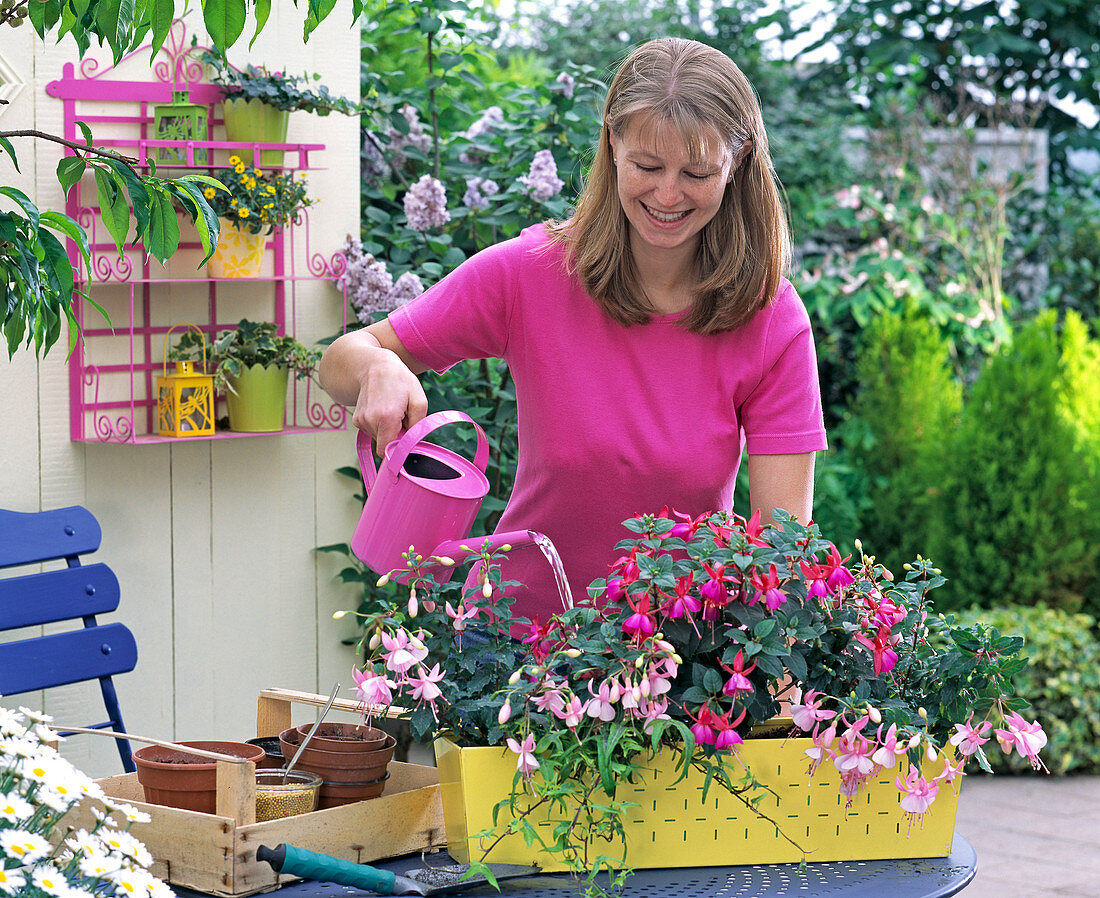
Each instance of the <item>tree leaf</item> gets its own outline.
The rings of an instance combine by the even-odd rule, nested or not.
[[[249,44],[250,51],[265,26],[270,15],[271,7],[271,0],[255,0],[254,5],[254,16],[256,23],[256,29],[252,39]]]
[[[233,45],[243,32],[246,20],[246,0],[203,0],[202,7],[204,22],[214,44],[219,49],[224,51]]]
[[[0,149],[2,149],[9,154],[13,161],[16,171],[20,171],[17,157],[15,152],[14,147],[8,139],[4,137],[0,137]]]
[[[39,224],[39,211],[35,205],[26,194],[16,188],[7,186],[0,186],[0,194],[6,195],[12,199],[23,209],[31,223],[34,230],[37,231]]]
[[[195,182],[191,180],[189,175],[169,183],[178,188],[192,202],[197,214],[192,214],[192,218],[200,237],[203,246],[204,256],[198,267],[202,267],[209,259],[216,247],[220,236],[220,222],[216,214],[205,198]],[[182,202],[185,197],[180,197]]]
[[[130,199],[130,203],[137,225],[135,237],[135,243],[140,236],[145,233],[148,227],[151,201],[150,189],[146,182],[121,160],[105,157],[104,162],[117,177],[115,181],[125,186]]]
[[[163,265],[178,247],[180,236],[179,225],[169,191],[155,185],[150,196],[150,214],[149,225],[143,237],[146,250]]]
[[[98,33],[106,40],[112,51],[114,64],[118,64],[128,48],[134,19],[134,0],[102,0],[96,5],[95,18]]]
[[[95,165],[94,172],[97,188],[100,211],[104,224],[112,238],[121,258],[129,229],[130,213],[122,191],[122,185],[118,183],[112,171]]]
[[[40,214],[41,224],[59,231],[76,243],[86,265],[90,265],[90,250],[87,233],[76,221],[67,215],[50,210],[46,210]]]
[[[88,125],[84,122],[80,120],[76,120],[74,123],[80,130],[85,140],[86,145],[91,146],[93,141],[92,133]]]
[[[81,178],[87,168],[87,164],[82,158],[75,156],[65,156],[59,162],[56,170],[57,178],[63,189],[63,194],[67,195],[72,186]]]
[[[149,21],[152,33],[151,44],[151,61],[155,60],[170,30],[175,14],[175,0],[151,0]]]

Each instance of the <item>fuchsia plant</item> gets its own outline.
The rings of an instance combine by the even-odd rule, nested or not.
[[[979,626],[959,629],[933,611],[929,592],[946,581],[928,560],[917,558],[899,582],[870,556],[844,557],[812,527],[785,517],[778,528],[722,512],[691,518],[666,510],[624,522],[633,537],[622,542],[608,577],[589,586],[591,601],[542,623],[513,618],[498,567],[488,549],[469,552],[485,563],[482,582],[463,589],[461,576],[441,585],[429,575],[455,562],[409,554],[411,601],[366,620],[368,648],[365,672],[355,672],[366,711],[391,702],[410,706],[415,736],[443,733],[465,745],[505,744],[516,756],[517,774],[511,807],[526,793],[529,803],[572,803],[574,826],[547,847],[590,867],[590,841],[615,836],[624,810],[613,799],[617,784],[629,780],[663,744],[682,751],[682,770],[694,763],[733,791],[752,774],[739,769],[737,750],[756,724],[773,719],[788,704],[792,735],[808,735],[807,773],[829,762],[840,772],[842,794],[850,801],[869,778],[894,770],[901,808],[913,821],[929,810],[941,786],[953,784],[971,758],[988,769],[983,750],[993,731],[1004,752],[1016,751],[1041,768],[1042,728],[1019,716],[1025,702],[1011,697],[1010,676],[1022,667],[1022,640]],[[945,751],[949,757],[940,775],[926,779],[921,760],[938,761]]]

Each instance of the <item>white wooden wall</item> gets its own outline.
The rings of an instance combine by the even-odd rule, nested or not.
[[[245,739],[254,736],[257,690],[271,685],[327,693],[338,680],[348,698],[353,651],[340,640],[355,634],[352,620],[332,621],[334,610],[355,607],[356,593],[335,581],[339,557],[314,553],[314,546],[349,540],[358,513],[349,480],[334,473],[337,467],[354,463],[354,440],[350,432],[129,446],[70,442],[67,366],[64,340],[42,361],[21,350],[12,362],[0,357],[0,506],[24,512],[75,504],[87,505],[103,524],[103,545],[95,559],[109,563],[121,581],[122,602],[115,616],[134,631],[140,652],[137,670],[115,680],[128,730],[161,739]],[[240,66],[245,60],[292,72],[315,71],[335,94],[359,97],[359,31],[349,26],[347,10],[337,9],[305,45],[302,41],[302,12],[289,0],[277,0],[270,21],[251,52],[245,39],[229,58]],[[325,143],[329,149],[311,158],[309,189],[323,204],[311,210],[311,250],[331,255],[358,226],[358,120],[335,114],[323,118],[293,112],[288,140]],[[30,28],[5,29],[0,43],[0,89],[12,104],[0,107],[0,130],[32,127],[61,135],[63,107],[44,90],[77,55],[73,41],[41,43]],[[42,141],[16,139],[22,172],[15,173],[6,157],[0,160],[0,178],[31,195],[41,208],[65,208],[54,172],[62,147]],[[315,283],[298,289],[298,336],[308,343],[337,331],[341,318],[341,295],[330,283]],[[60,721],[80,725],[101,710],[97,687],[83,685],[11,698],[7,704],[42,708]],[[63,748],[68,758],[93,777],[120,772],[118,756],[107,738],[73,737]],[[125,78],[146,79],[148,53],[126,63]],[[204,40],[197,12],[190,13],[187,26]],[[90,53],[109,65],[109,56],[93,47]]]

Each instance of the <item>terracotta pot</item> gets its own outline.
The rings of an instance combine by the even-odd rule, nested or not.
[[[216,812],[216,762],[183,751],[156,746],[147,746],[132,752],[139,782],[143,787],[146,801],[155,804],[212,814]],[[244,758],[255,763],[261,762],[266,755],[262,747],[246,743],[219,741],[185,741],[177,744]]]
[[[263,760],[257,764],[257,769],[267,769],[282,768],[285,762],[282,753],[280,741],[278,736],[262,737],[246,740],[248,744],[262,747],[266,753]]]
[[[341,723],[322,723],[318,730],[310,740],[308,747],[328,751],[359,752],[383,748],[388,735],[380,729],[353,724]],[[314,724],[302,724],[295,728],[303,739],[308,733]]]
[[[383,794],[386,783],[390,775],[388,771],[383,778],[372,782],[358,783],[322,783],[318,805],[319,809],[334,807],[379,797]]]
[[[301,769],[316,773],[327,783],[360,783],[377,781],[383,777],[392,758],[396,745],[396,740],[388,734],[382,748],[360,752],[328,751],[313,748],[311,741],[299,758],[294,769]],[[296,729],[292,728],[280,734],[283,754],[288,764],[294,757],[301,737]]]

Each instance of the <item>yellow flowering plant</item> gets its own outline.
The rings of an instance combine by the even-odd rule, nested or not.
[[[233,227],[256,234],[269,232],[273,227],[285,227],[296,218],[299,211],[318,202],[306,195],[305,174],[294,175],[287,173],[266,172],[246,164],[234,154],[228,160],[231,167],[217,171],[214,177],[221,183],[222,189],[209,185],[204,191],[204,195],[216,213],[229,221]]]

